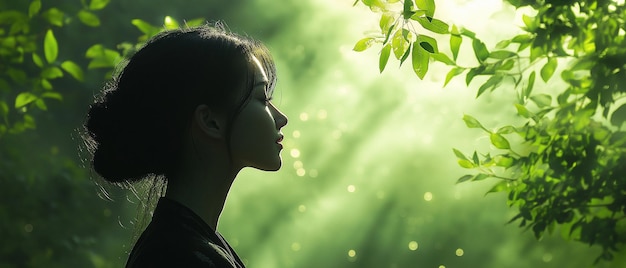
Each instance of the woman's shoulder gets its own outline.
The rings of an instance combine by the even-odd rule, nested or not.
[[[148,229],[142,235],[135,245],[128,259],[127,267],[230,267],[237,267],[232,262],[225,251],[214,242],[205,237],[199,236],[179,230],[172,230],[168,231],[160,228]]]
[[[218,242],[213,233],[195,219],[195,215],[188,215],[184,209],[180,209],[174,204],[169,203],[161,201],[154,214],[152,221],[144,231],[136,243],[128,259],[127,267],[237,267],[222,247],[218,246]]]

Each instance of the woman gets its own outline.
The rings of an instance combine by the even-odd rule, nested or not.
[[[242,261],[217,230],[218,220],[230,187],[239,171],[246,166],[273,172],[281,167],[282,134],[280,130],[287,124],[287,118],[270,102],[276,79],[274,64],[268,50],[260,42],[215,28],[205,26],[164,32],[153,38],[131,58],[123,69],[104,89],[103,96],[90,107],[85,125],[85,139],[91,150],[93,169],[105,180],[122,186],[141,180],[151,180],[157,196],[161,196],[159,182],[164,182],[166,190],[163,197],[159,199],[150,223],[136,243],[127,262],[127,267],[244,267]]]

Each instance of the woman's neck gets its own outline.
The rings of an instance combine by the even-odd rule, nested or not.
[[[168,184],[165,196],[186,206],[203,219],[213,230],[217,230],[218,221],[226,200],[230,188],[239,170],[233,171],[229,171],[223,166],[207,164],[201,168],[187,169],[188,172],[182,172],[178,175],[168,179]]]

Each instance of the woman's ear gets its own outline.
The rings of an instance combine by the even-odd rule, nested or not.
[[[197,107],[194,112],[194,120],[201,131],[211,138],[220,139],[224,137],[224,130],[221,119],[218,115],[209,108],[206,104],[202,104]]]

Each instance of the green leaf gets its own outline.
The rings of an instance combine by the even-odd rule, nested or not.
[[[47,32],[44,39],[44,54],[46,59],[48,63],[52,63],[57,59],[58,53],[58,45],[56,39],[52,30],[51,29],[47,31]]]
[[[100,25],[100,21],[98,17],[94,14],[86,10],[80,10],[77,15],[80,21],[84,24],[91,27],[96,27]]]
[[[513,59],[508,59],[510,60],[506,60],[503,64],[498,67],[497,66],[497,70],[507,71],[512,69],[514,66],[516,61]]]
[[[500,60],[507,59],[513,57],[517,55],[517,53],[509,51],[503,50],[499,50],[495,51],[492,51],[489,55],[488,57],[490,58],[497,59],[502,59]]]
[[[455,148],[453,148],[453,151],[454,153],[457,157],[459,159],[469,160],[462,152]]]
[[[396,23],[395,23],[391,25],[387,32],[385,36],[385,38],[382,45],[387,44],[387,43],[389,39],[390,37],[391,39],[391,34],[392,32],[395,28]]]
[[[418,36],[417,40],[420,44],[420,46],[430,53],[438,53],[438,47],[436,39],[433,38],[429,36],[423,34]]]
[[[46,11],[42,13],[42,15],[50,24],[61,27],[64,23],[64,16],[65,16],[63,12],[56,8],[51,8]]]
[[[463,117],[463,119],[465,123],[468,128],[478,128],[485,129],[478,120],[473,117],[469,115],[465,114]]]
[[[511,42],[516,43],[522,44],[523,43],[529,43],[533,40],[533,36],[529,34],[520,34],[511,39]]]
[[[45,79],[42,79],[41,82],[42,87],[47,90],[51,90],[53,87],[49,81]]]
[[[459,31],[460,34],[468,37],[472,39],[476,39],[476,34],[472,31],[465,28],[461,28]]]
[[[552,101],[552,97],[550,95],[546,94],[539,94],[537,95],[531,96],[530,98],[539,108],[543,108],[547,106],[550,106]]]
[[[0,115],[4,116],[7,115],[8,115],[9,111],[9,107],[6,102],[2,101],[0,101]]]
[[[419,78],[423,79],[428,70],[429,66],[429,61],[430,55],[417,41],[413,44],[412,59],[412,66],[414,71]]]
[[[610,121],[614,126],[621,127],[621,126],[626,120],[626,104],[623,105],[619,107],[611,114]]]
[[[426,11],[426,16],[431,17],[431,18],[434,17],[435,9],[436,8],[434,0],[416,0],[415,2],[418,8],[422,10]]]
[[[413,15],[413,11],[414,7],[413,4],[413,0],[404,0],[403,7],[402,16],[403,14],[404,19],[408,19]]]
[[[23,92],[18,95],[15,100],[15,108],[20,108],[38,99],[38,97],[33,94],[29,92]]]
[[[472,181],[480,181],[485,179],[491,177],[490,175],[482,173],[480,173],[473,177]]]
[[[457,162],[461,167],[469,169],[474,168],[475,166],[471,161],[462,159],[459,159]]]
[[[373,43],[374,42],[374,38],[368,37],[369,38],[364,38],[358,41],[355,45],[353,49],[353,50],[358,52],[363,51],[370,47]]]
[[[493,186],[485,195],[492,193],[504,191],[508,189],[509,188],[509,184],[507,181],[503,180]]]
[[[449,25],[442,21],[438,19],[423,17],[414,17],[414,16],[410,18],[414,20],[415,20],[425,29],[435,33],[443,34],[447,34],[450,32],[449,29]]]
[[[540,47],[532,47],[531,51],[530,52],[530,61],[533,62],[538,58],[544,55],[545,54],[542,48]]]
[[[525,118],[530,118],[532,116],[531,114],[524,105],[519,104],[515,104],[515,106],[517,110],[518,115],[519,115]]]
[[[480,67],[473,67],[475,68],[471,68],[466,75],[466,85],[469,86],[469,85],[475,76],[481,74],[484,69]]]
[[[409,48],[407,49],[403,55],[400,60],[400,67],[403,64],[408,57],[411,51],[411,44],[409,44]]]
[[[392,47],[395,56],[399,61],[404,54],[408,48],[409,44],[407,40],[403,35],[401,30],[397,30],[399,31],[396,31],[391,41]]]
[[[86,52],[86,58],[92,59],[89,64],[87,68],[89,69],[102,68],[107,68],[114,67],[118,64],[121,59],[119,52],[109,49],[105,49],[101,44],[97,44],[90,47]]]
[[[151,36],[159,32],[161,30],[157,27],[153,26],[146,22],[142,20],[138,19],[134,19],[130,22],[134,25],[143,33],[148,36]]]
[[[55,99],[61,101],[63,100],[62,95],[60,93],[56,92],[51,92],[52,91],[48,92],[44,92],[41,96],[41,98],[48,98]]]
[[[478,61],[482,63],[483,61],[489,57],[489,52],[486,47],[486,46],[483,42],[478,39],[473,39],[472,42],[472,46],[476,57]]]
[[[451,65],[454,66],[457,64],[449,58],[446,54],[440,53],[432,53],[431,56],[434,60],[441,62],[447,65]]]
[[[456,62],[458,55],[459,51],[462,40],[461,36],[457,33],[455,32],[458,32],[456,27],[454,24],[452,27],[452,32],[450,36],[450,45],[451,51],[453,55],[453,58]]]
[[[104,8],[109,4],[110,0],[91,0],[89,7],[90,10],[99,10]]]
[[[456,184],[464,182],[469,180],[473,178],[474,176],[467,174],[469,175],[465,175],[461,177],[457,180]]]
[[[510,145],[508,141],[503,135],[496,133],[491,133],[490,136],[491,143],[497,148],[500,149],[510,149]]]
[[[474,164],[478,166],[479,164],[480,166],[480,162],[476,151],[475,150],[472,156],[472,160]]]
[[[536,28],[537,26],[534,18],[523,14],[522,17],[523,22],[526,26],[528,30],[528,32],[533,32]]]
[[[512,133],[517,132],[517,129],[515,127],[508,125],[510,126],[505,126],[498,129],[497,132],[497,133],[502,134],[508,134]]]
[[[389,29],[394,23],[395,22],[395,18],[394,17],[396,13],[392,12],[384,12],[381,16],[381,18],[379,22],[379,26],[382,32],[382,33],[386,33]]]
[[[46,104],[44,100],[42,99],[38,99],[34,101],[35,107],[36,105],[39,109],[43,111],[47,111],[47,109],[48,109]]]
[[[420,42],[419,45],[425,50],[430,53],[435,53],[435,51],[432,45],[431,45],[427,42]]]
[[[513,41],[509,40],[503,40],[499,41],[496,45],[495,48],[499,49],[503,49],[507,47],[508,47],[508,45]]]
[[[553,57],[549,57],[547,62],[541,69],[540,74],[542,78],[543,81],[546,82],[551,78],[555,71],[557,66],[557,59]]]
[[[84,78],[84,75],[82,69],[77,64],[73,62],[68,60],[69,61],[65,61],[61,64],[61,68],[64,70],[77,80],[82,82]]]
[[[40,11],[41,7],[41,1],[39,0],[35,0],[31,2],[29,6],[29,17],[31,17],[31,18],[37,14]]]
[[[456,67],[452,69],[451,69],[446,76],[444,84],[444,87],[450,82],[452,78],[462,73],[465,69],[460,67]]]
[[[527,87],[524,89],[523,94],[525,98],[529,98],[534,86],[536,74],[535,71],[532,71],[530,75],[529,75]]]
[[[185,25],[188,27],[194,27],[203,25],[208,21],[204,18],[195,18],[197,19],[187,20],[185,21]]]
[[[164,19],[164,28],[169,30],[173,29],[177,29],[179,28],[179,24],[175,19],[170,16],[166,16]]]
[[[58,67],[54,66],[50,66],[42,70],[41,75],[42,78],[49,79],[53,79],[61,77],[63,77],[63,72]]]
[[[40,67],[41,69],[44,65],[43,60],[41,58],[38,54],[34,53],[32,53],[32,59],[36,66]]]
[[[506,168],[511,167],[513,164],[513,158],[508,157],[504,155],[499,155],[494,157],[495,164],[498,166]]]
[[[34,118],[30,115],[26,114],[23,116],[24,122],[24,127],[30,129],[34,129],[36,125],[35,124]]]
[[[389,58],[391,49],[391,45],[389,44],[387,44],[382,48],[379,60],[379,70],[381,74],[385,68]]]
[[[504,77],[505,76],[499,75],[493,75],[482,85],[481,86],[478,91],[477,94],[476,99],[488,89],[491,89],[492,91],[500,84]]]

